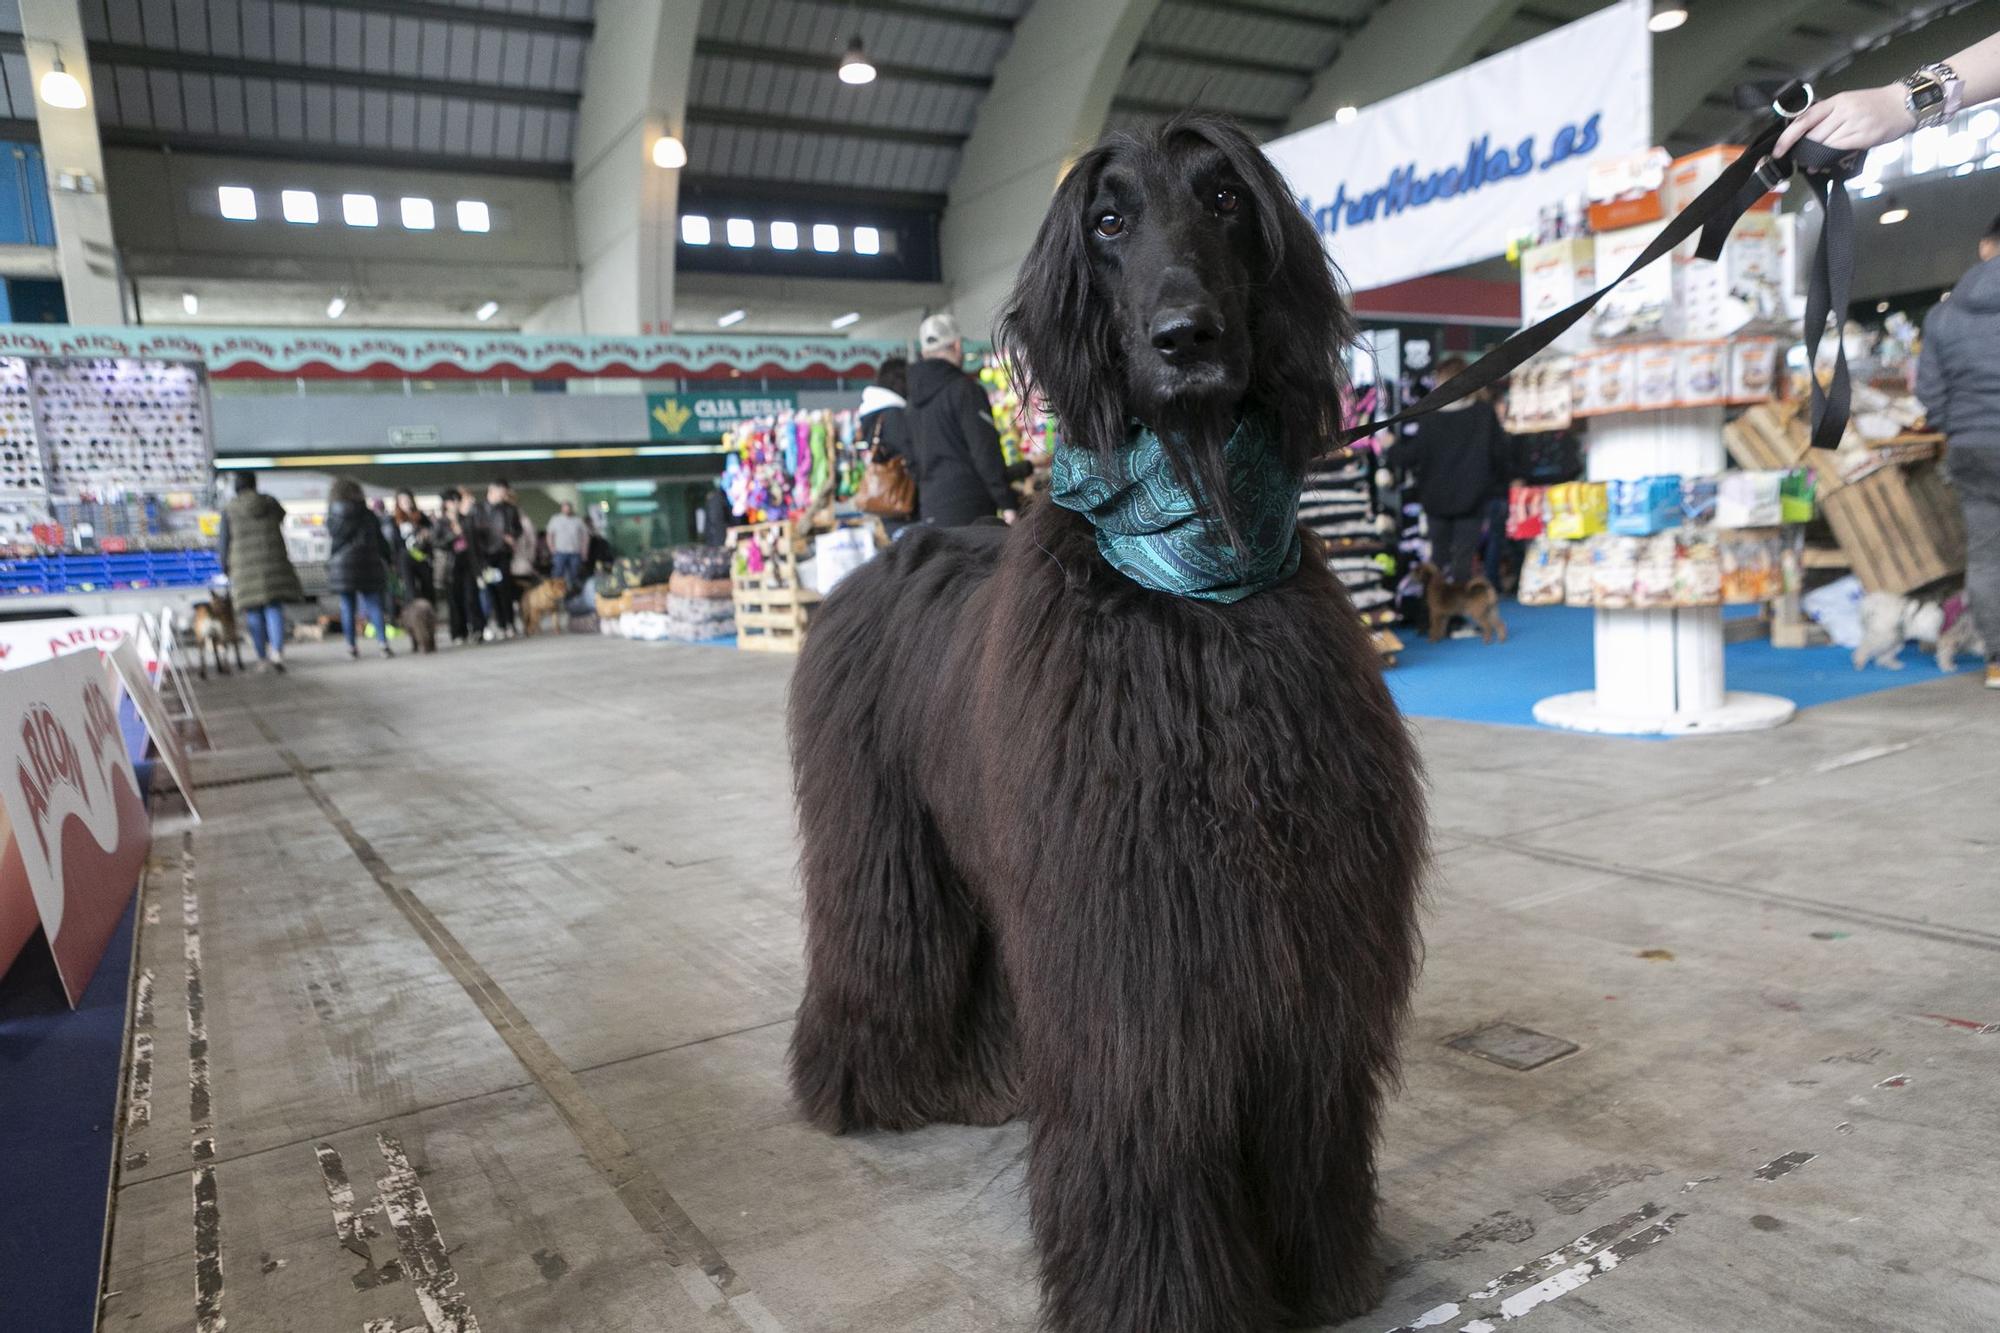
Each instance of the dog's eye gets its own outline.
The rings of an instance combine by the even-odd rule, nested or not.
[[[1217,190],[1214,196],[1213,205],[1216,210],[1221,213],[1232,213],[1237,210],[1239,203],[1238,197],[1234,191],[1225,188]]]
[[[1100,216],[1095,223],[1095,230],[1098,235],[1105,238],[1113,238],[1121,234],[1125,226],[1124,219],[1120,216],[1109,212]]]

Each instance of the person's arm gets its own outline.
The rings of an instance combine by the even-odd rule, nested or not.
[[[1803,137],[1836,149],[1868,149],[1887,144],[1913,132],[1916,126],[1906,104],[1903,84],[1897,82],[1875,88],[1839,93],[1818,102],[1795,120],[1776,144],[1774,152],[1782,157]],[[1962,105],[1968,108],[2000,97],[2000,32],[1945,59],[1963,83]]]
[[[217,544],[219,562],[225,575],[229,573],[230,561],[230,525],[226,507],[220,516]]]
[[[1940,306],[1926,319],[1918,368],[1916,395],[1926,409],[1928,428],[1933,431],[1949,433],[1949,385],[1944,364],[1944,338],[1939,324],[1946,307]]]
[[[962,434],[967,444],[970,463],[994,502],[995,508],[1011,521],[1018,501],[1005,479],[1005,467],[997,428],[992,419],[990,404],[977,382],[967,378],[962,387],[959,416]]]

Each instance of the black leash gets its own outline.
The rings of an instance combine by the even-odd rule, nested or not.
[[[1802,176],[1826,214],[1813,260],[1804,325],[1809,367],[1815,367],[1829,312],[1844,319],[1850,296],[1854,255],[1854,213],[1844,182],[1860,170],[1863,153],[1831,149],[1808,139],[1800,141],[1785,158],[1770,155],[1789,122],[1810,107],[1814,98],[1810,85],[1795,81],[1785,84],[1744,84],[1736,89],[1737,106],[1746,111],[1769,109],[1772,119],[1700,195],[1675,216],[1623,273],[1571,306],[1515,334],[1459,374],[1437,386],[1401,413],[1342,432],[1342,446],[1435,411],[1494,384],[1549,347],[1627,278],[1666,256],[1699,230],[1698,258],[1716,260],[1736,222],[1760,199],[1796,173]],[[1850,413],[1851,393],[1844,343],[1836,330],[1837,347],[1830,386],[1824,390],[1812,374],[1812,442],[1815,447],[1838,448]]]

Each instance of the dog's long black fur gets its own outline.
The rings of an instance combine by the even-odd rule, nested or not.
[[[1362,626],[1311,540],[1294,578],[1230,606],[1141,589],[1102,560],[1086,520],[1045,502],[1003,535],[919,530],[843,582],[820,609],[794,675],[790,721],[803,845],[808,979],[790,1054],[793,1089],[812,1122],[833,1132],[1031,1119],[1029,1186],[1048,1326],[1063,1333],[1240,1333],[1351,1317],[1379,1299],[1373,1142],[1420,947],[1414,919],[1427,842],[1418,762]],[[1330,443],[1348,318],[1314,232],[1252,141],[1224,122],[1190,115],[1147,138],[1112,139],[1081,160],[1060,187],[1007,315],[1007,344],[1079,444],[1115,451],[1129,416],[1176,434],[1178,464],[1206,496],[1221,495],[1220,447],[1241,411],[1277,421],[1293,469]],[[1215,332],[1192,362],[1162,349],[1160,329],[1186,313]]]

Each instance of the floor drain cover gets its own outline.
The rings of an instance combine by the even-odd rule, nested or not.
[[[1505,1022],[1500,1022],[1450,1039],[1445,1044],[1450,1047],[1517,1071],[1531,1070],[1577,1051],[1581,1048],[1575,1043]]]

